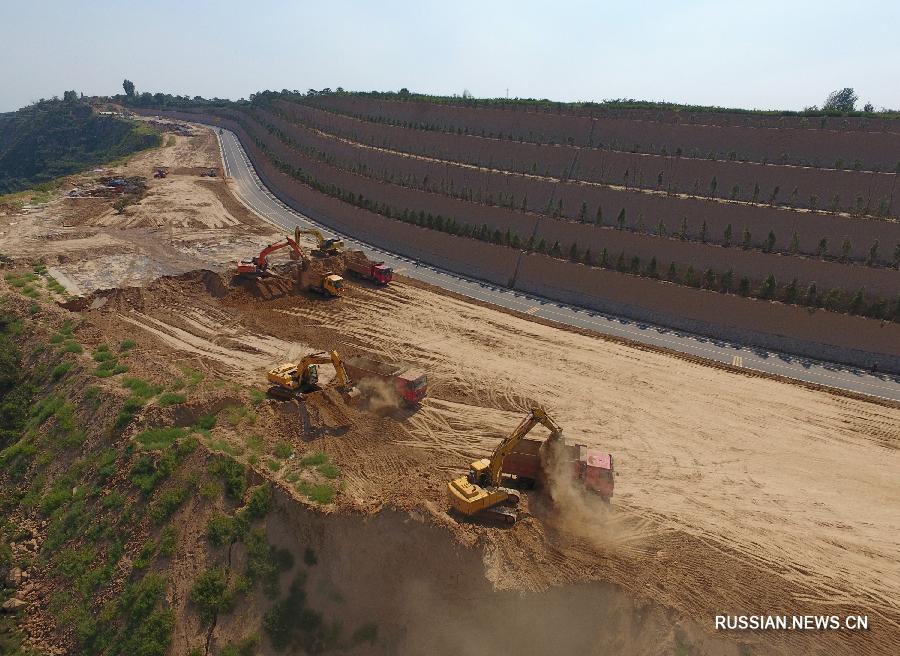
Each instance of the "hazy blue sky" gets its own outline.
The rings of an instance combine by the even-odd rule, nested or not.
[[[481,96],[544,97],[562,100],[597,100],[620,97],[745,107],[798,109],[821,102],[829,91],[844,86],[854,86],[863,102],[900,109],[900,1],[762,0],[605,1],[455,0],[441,2],[386,0],[321,0],[317,2],[277,2],[273,0],[85,1],[0,0],[0,112],[73,89],[89,94],[117,94],[126,76],[142,91],[239,98],[262,89],[341,87],[359,90],[413,90],[445,94],[461,93],[464,89]]]

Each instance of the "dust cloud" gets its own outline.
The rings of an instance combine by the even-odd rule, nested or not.
[[[392,383],[376,378],[364,378],[356,384],[358,388],[367,402],[368,408],[371,412],[382,414],[388,414],[401,407],[401,400]]]
[[[561,532],[586,541],[598,548],[608,551],[642,551],[652,532],[650,523],[625,510],[604,502],[599,495],[586,489],[578,478],[574,475],[572,463],[565,458],[563,440],[553,440],[545,444],[543,459],[547,492],[553,506],[548,519]]]

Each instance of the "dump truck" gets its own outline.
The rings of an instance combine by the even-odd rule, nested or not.
[[[559,464],[561,472],[570,472],[571,477],[588,491],[598,494],[603,501],[609,502],[614,492],[614,474],[613,459],[611,454],[579,444],[571,444],[558,437],[553,436],[545,440],[533,438],[522,438],[503,459],[502,470],[505,476],[512,477],[520,487],[531,488],[546,486],[547,471]]]
[[[352,273],[364,279],[370,280],[382,285],[387,285],[392,280],[393,270],[382,261],[378,262],[371,260],[361,251],[351,251],[345,258],[347,270]]]
[[[302,270],[298,272],[298,280],[300,288],[320,294],[324,296],[337,297],[341,297],[345,292],[345,287],[343,278],[332,271],[319,272],[306,270]]]
[[[359,384],[368,379],[376,379],[386,382],[404,404],[409,407],[414,407],[422,401],[427,394],[427,377],[426,372],[399,364],[384,362],[361,356],[344,357],[344,365],[351,378]]]

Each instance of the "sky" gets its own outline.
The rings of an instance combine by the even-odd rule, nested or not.
[[[391,0],[321,0],[317,2],[261,0],[118,1],[1,0],[0,9],[0,111],[8,111],[71,89],[90,95],[120,94],[124,77],[133,81],[138,90],[237,99],[261,90],[343,88],[350,90],[400,90],[450,95],[468,91],[478,97],[532,97],[566,101],[594,101],[623,98],[763,109],[799,109],[822,102],[831,90],[854,86],[862,103],[900,109],[900,3],[895,0],[744,0],[642,0],[638,2],[595,0],[454,0],[450,2]]]

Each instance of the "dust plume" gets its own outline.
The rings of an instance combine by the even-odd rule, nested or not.
[[[543,464],[546,476],[546,488],[553,505],[549,519],[560,531],[576,538],[586,540],[596,547],[609,551],[642,551],[644,543],[651,533],[650,522],[605,502],[598,494],[586,489],[573,470],[573,463],[566,457],[564,444],[562,439],[549,441],[544,447]]]
[[[401,400],[393,384],[377,378],[371,377],[363,379],[356,384],[358,388],[367,402],[369,410],[376,413],[387,414],[401,407]]]

